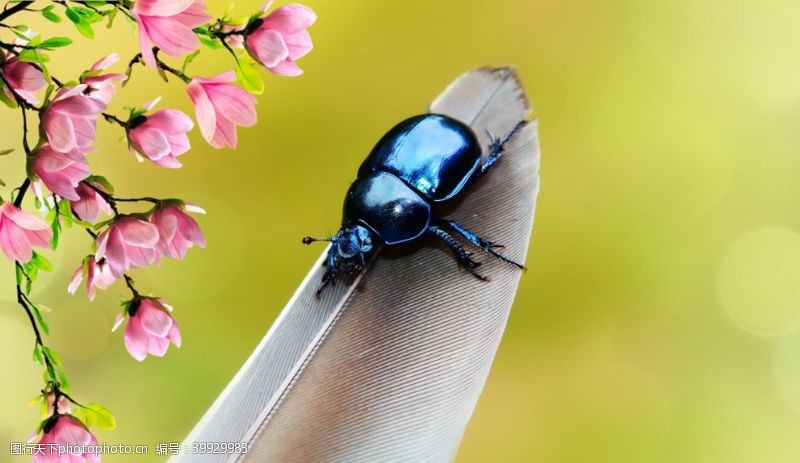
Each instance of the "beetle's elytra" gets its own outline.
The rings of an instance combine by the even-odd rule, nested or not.
[[[448,116],[437,114],[424,114],[409,118],[398,124],[383,136],[359,168],[357,178],[350,187],[344,201],[342,225],[336,236],[328,238],[303,237],[303,243],[309,244],[315,241],[332,241],[325,264],[327,268],[317,295],[329,284],[335,282],[338,273],[350,274],[362,271],[368,258],[383,246],[391,246],[419,239],[425,235],[432,235],[443,241],[453,252],[459,265],[481,280],[489,280],[474,270],[481,264],[470,258],[471,253],[465,250],[450,233],[459,234],[473,245],[498,258],[522,269],[522,265],[503,256],[495,250],[501,246],[483,239],[454,222],[433,216],[436,204],[448,201],[457,196],[466,186],[480,178],[501,157],[506,143],[521,125],[522,121],[502,140],[490,135],[492,140],[486,160],[482,161],[482,151],[477,137],[469,126]]]

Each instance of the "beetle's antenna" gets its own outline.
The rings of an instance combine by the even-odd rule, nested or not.
[[[318,238],[307,236],[303,238],[302,239],[302,243],[307,245],[313,243],[313,242],[324,241],[333,242],[333,237],[323,238]]]

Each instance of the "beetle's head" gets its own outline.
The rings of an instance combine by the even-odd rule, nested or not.
[[[334,237],[324,238],[303,237],[302,243],[308,244],[318,241],[327,241],[332,242],[325,263],[327,270],[323,278],[323,284],[320,291],[329,283],[334,283],[338,274],[351,275],[363,271],[369,255],[374,249],[373,239],[374,233],[362,225],[343,226]]]

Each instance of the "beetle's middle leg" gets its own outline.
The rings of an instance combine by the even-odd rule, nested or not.
[[[499,139],[490,131],[486,129],[487,134],[490,138],[489,153],[486,160],[482,165],[478,175],[481,176],[487,172],[501,157],[505,150],[505,145],[523,125],[527,122],[523,120],[518,123],[507,133],[503,139]]]
[[[504,246],[484,239],[455,222],[448,220],[443,220],[439,222],[444,226],[454,231],[463,237],[472,244],[482,249],[487,253],[505,262],[515,266],[521,269],[526,269],[523,265],[506,257],[495,250]]]
[[[488,281],[489,278],[476,272],[475,268],[481,265],[481,263],[473,260],[470,257],[471,253],[463,248],[455,239],[455,238],[437,225],[430,225],[427,230],[428,233],[434,235],[446,244],[454,254],[459,265],[464,268],[477,278],[483,281]]]

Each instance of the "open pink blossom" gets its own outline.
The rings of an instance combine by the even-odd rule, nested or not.
[[[47,248],[52,237],[52,232],[48,223],[36,216],[19,209],[9,202],[0,205],[0,248],[8,259],[23,262],[27,262],[32,258],[32,246]]]
[[[245,44],[250,55],[274,74],[286,76],[296,76],[302,74],[302,70],[295,64],[296,60],[306,55],[313,47],[311,38],[307,30],[315,21],[317,17],[313,10],[302,4],[288,4],[276,9],[266,16],[256,19],[248,25],[245,38]],[[266,3],[263,10],[267,9],[270,3]]]
[[[88,162],[85,155],[85,151],[78,148],[63,153],[52,149],[51,145],[45,144],[35,151],[30,160],[32,170],[42,181],[50,191],[66,199],[75,201],[80,200],[80,194],[76,191],[81,181],[89,176]]]
[[[49,418],[43,429],[42,433],[32,457],[32,463],[82,463],[86,461],[97,463],[101,460],[97,453],[85,453],[88,447],[96,448],[97,440],[80,420],[71,415],[60,413]],[[67,449],[76,453],[64,453]]]
[[[187,134],[194,126],[193,122],[187,115],[180,111],[172,109],[164,109],[149,115],[140,115],[129,122],[127,135],[130,150],[150,160],[157,165],[169,168],[177,168],[183,166],[176,157],[188,152],[190,145]]]
[[[199,128],[206,141],[212,146],[216,148],[228,147],[235,148],[237,143],[236,125],[247,127],[255,124],[257,117],[255,109],[256,98],[241,88],[230,83],[236,80],[235,73],[230,71],[211,78],[195,78],[187,85],[187,91],[194,105]]]
[[[151,216],[150,221],[158,227],[160,237],[158,247],[160,253],[175,259],[183,259],[188,249],[196,244],[201,247],[205,247],[205,238],[199,226],[195,220],[184,212],[183,208],[173,204],[166,204],[159,207]],[[196,206],[187,205],[186,209],[196,212],[205,212]]]
[[[206,4],[201,0],[136,0],[133,7],[132,12],[139,28],[139,43],[143,59],[148,66],[156,67],[157,63],[151,47],[151,43],[170,56],[179,57],[197,50],[199,46],[199,40],[192,30],[208,21],[212,18],[206,11]]]
[[[95,256],[88,256],[84,263],[76,269],[68,287],[69,294],[75,294],[85,276],[86,282],[86,289],[88,298],[91,302],[95,299],[96,293],[95,289],[107,289],[116,279],[110,270],[110,267],[103,258],[99,262],[95,260]]]
[[[128,321],[125,329],[124,340],[126,348],[132,357],[139,361],[143,361],[148,354],[161,357],[166,353],[170,342],[179,348],[181,344],[181,335],[177,324],[170,314],[171,307],[158,298],[140,297],[131,301],[128,311]],[[121,314],[117,319],[114,328],[115,330],[122,322],[124,318]]]
[[[34,93],[44,88],[46,84],[43,73],[32,64],[18,60],[15,56],[10,54],[6,55],[0,55],[0,73],[12,88],[10,89],[3,87],[3,91],[9,99],[14,100],[12,90],[29,103],[34,104],[39,102]]]
[[[128,215],[121,215],[104,231],[97,237],[97,251],[95,255],[95,260],[100,263],[104,258],[109,267],[111,274],[116,278],[122,277],[125,271],[133,267],[141,267],[149,265],[158,260],[160,256],[156,248],[159,241],[158,230],[156,226],[144,220]]]
[[[118,73],[110,73],[102,74],[106,69],[118,61],[119,57],[116,53],[114,53],[96,62],[90,69],[81,76],[80,82],[88,87],[85,92],[89,97],[96,99],[107,105],[116,93],[116,89],[114,82],[120,82],[125,80],[126,75]]]
[[[94,189],[82,182],[75,189],[79,199],[70,201],[72,209],[79,219],[89,222],[96,222],[102,213],[111,213],[111,208],[107,201]],[[102,186],[92,182],[93,187],[103,190]]]
[[[52,101],[43,112],[42,118],[44,129],[51,147],[55,150],[61,152],[69,152],[76,148],[87,148],[94,142],[96,134],[96,120],[99,114],[106,108],[106,104],[85,94],[87,87],[84,83],[73,87],[65,87],[58,91]]]

